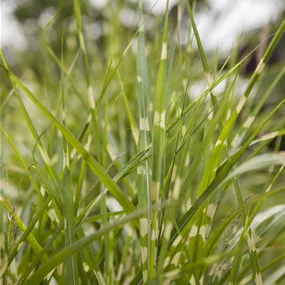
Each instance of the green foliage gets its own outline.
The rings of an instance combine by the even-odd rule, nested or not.
[[[150,34],[144,29],[150,13],[144,14],[140,1],[140,23],[136,31],[121,28],[117,9],[111,9],[106,13],[109,18],[109,30],[104,39],[104,47],[86,37],[84,26],[89,20],[86,7],[80,0],[74,0],[72,5],[62,5],[43,29],[37,43],[40,55],[31,66],[19,61],[20,68],[14,71],[2,50],[0,64],[6,83],[1,90],[1,188],[0,199],[1,253],[0,278],[3,284],[87,284],[261,284],[284,284],[284,223],[285,209],[283,201],[285,156],[276,143],[274,151],[266,147],[271,140],[280,138],[285,134],[284,125],[278,114],[284,111],[284,100],[279,100],[277,85],[284,77],[285,67],[274,67],[275,77],[269,80],[271,70],[266,66],[285,30],[285,20],[279,25],[257,67],[247,82],[246,90],[238,97],[242,68],[252,53],[237,61],[234,53],[219,70],[217,58],[206,54],[196,26],[192,3],[180,1],[178,9],[187,11],[191,24],[189,32],[191,40],[186,47],[177,46],[175,42],[181,22],[177,20],[174,30],[167,14]],[[64,26],[67,8],[78,30],[72,32]],[[205,89],[195,99],[193,86],[197,79],[205,81]],[[55,46],[51,36],[54,30],[59,34]],[[274,106],[267,104],[268,100],[274,97]],[[230,59],[231,65],[228,70],[223,70]],[[47,5],[48,1],[39,1],[38,5]],[[25,73],[18,75],[18,71],[24,69]],[[125,4],[118,1],[118,8]],[[199,48],[195,52],[194,41]],[[222,91],[216,91],[223,84]]]

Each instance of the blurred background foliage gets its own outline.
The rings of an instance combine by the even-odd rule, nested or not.
[[[15,71],[20,74],[28,67],[32,69],[35,74],[40,79],[43,72],[38,62],[43,56],[42,48],[40,39],[42,36],[42,29],[54,13],[60,9],[57,19],[47,33],[47,37],[48,43],[58,57],[61,51],[61,38],[64,37],[64,52],[67,53],[71,48],[75,49],[78,45],[76,33],[76,24],[73,15],[73,1],[41,0],[24,0],[22,1],[16,1],[16,7],[14,11],[14,15],[21,25],[28,40],[26,49],[15,54],[12,47],[6,47],[6,53],[9,53],[13,59]],[[125,47],[136,30],[138,25],[137,1],[122,0],[108,1],[105,7],[98,5],[101,1],[96,0],[98,8],[89,1],[80,1],[85,37],[90,41],[89,46],[95,46],[98,52],[97,56],[106,62],[115,44],[117,47],[117,53],[120,54],[121,50]],[[240,45],[240,57],[245,55],[256,47],[264,38],[269,36],[276,28],[285,14],[284,10],[280,15],[279,18],[263,27],[246,32],[246,27]],[[147,36],[151,41],[156,39],[160,33],[163,19],[162,15],[152,15],[151,13],[146,21],[147,28]],[[279,43],[270,63],[280,65],[284,64],[285,54],[285,36]],[[207,0],[189,0],[190,5],[195,5],[197,11],[205,10],[210,12],[211,7]],[[171,30],[174,35],[177,24],[178,5],[171,6],[170,16]],[[244,74],[248,75],[253,71],[257,61],[258,56],[256,51],[251,57],[248,64],[244,66]],[[148,13],[150,5],[145,5],[145,13]],[[224,54],[220,61],[221,65],[227,54]],[[187,12],[185,8],[184,14],[187,16]],[[90,58],[92,53],[89,51]]]

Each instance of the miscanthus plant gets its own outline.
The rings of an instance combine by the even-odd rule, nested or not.
[[[168,18],[168,5],[162,27],[160,21],[152,35],[144,29],[150,15],[142,13],[141,1],[139,7],[141,21],[136,31],[131,32],[121,29],[117,10],[109,8],[111,33],[106,35],[104,49],[85,37],[85,29],[79,0],[74,0],[74,19],[78,30],[71,32],[63,24],[60,39],[61,52],[55,52],[49,42],[54,23],[59,20],[60,9],[42,31],[38,44],[42,50],[38,62],[40,74],[36,75],[30,69],[18,77],[1,50],[1,68],[6,77],[1,92],[1,194],[0,199],[1,255],[0,278],[2,284],[228,284],[285,284],[284,228],[285,209],[284,198],[284,172],[285,156],[278,146],[278,139],[285,134],[284,121],[280,114],[284,108],[284,100],[268,106],[267,102],[271,95],[278,99],[276,87],[283,77],[285,69],[278,69],[269,85],[263,83],[268,76],[267,63],[285,29],[285,20],[270,38],[270,42],[240,97],[240,71],[250,54],[237,62],[234,49],[223,66],[218,68],[218,56],[212,57],[206,56],[196,27],[193,7],[186,1],[179,5],[177,22],[173,25]],[[185,48],[175,44],[180,37],[181,15],[184,9],[189,15],[189,40]],[[206,81],[205,90],[194,99],[191,88],[198,79]],[[266,145],[276,137],[277,141],[274,151]]]

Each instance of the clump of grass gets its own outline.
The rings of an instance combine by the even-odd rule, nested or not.
[[[79,0],[74,0],[74,19],[77,23],[78,49],[67,49],[65,44],[69,39],[68,31],[62,30],[60,54],[54,51],[47,39],[62,10],[56,14],[42,31],[42,73],[39,79],[25,75],[22,79],[13,72],[1,51],[1,67],[12,85],[2,92],[1,115],[1,260],[0,277],[3,284],[223,284],[282,284],[284,280],[284,258],[283,247],[285,206],[277,200],[282,197],[285,156],[280,150],[270,151],[265,147],[269,141],[285,134],[284,125],[274,126],[273,120],[283,108],[283,100],[263,115],[262,108],[285,72],[284,67],[266,90],[253,91],[261,82],[261,75],[266,76],[266,64],[285,29],[285,20],[281,23],[250,79],[244,93],[237,101],[235,96],[240,68],[246,58],[233,63],[229,71],[218,70],[209,63],[196,26],[193,8],[187,1],[185,7],[191,23],[189,32],[193,37],[186,48],[176,47],[172,39],[179,33],[180,20],[171,34],[168,24],[168,2],[162,31],[158,31],[154,41],[147,41],[143,25],[149,16],[142,13],[142,1],[139,6],[141,22],[136,33],[123,37],[111,35],[105,52],[109,58],[107,63],[101,56],[102,51],[84,37],[84,28]],[[194,73],[206,78],[207,87],[197,100],[191,99],[191,86]],[[111,23],[114,31],[118,31],[117,11],[111,11],[115,14]],[[215,89],[220,83],[226,83],[222,95],[217,95]],[[251,106],[251,96],[261,97],[258,106]],[[138,42],[136,53],[130,51],[135,37]],[[199,57],[192,50],[193,41],[197,42]],[[178,8],[179,14],[184,7],[180,4]],[[32,83],[33,90],[27,86]]]

